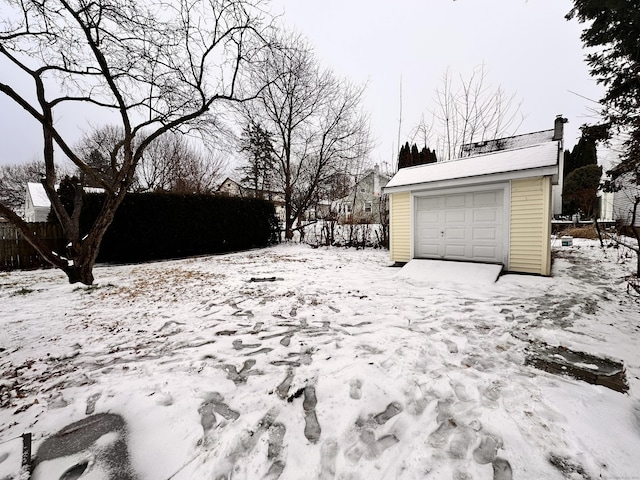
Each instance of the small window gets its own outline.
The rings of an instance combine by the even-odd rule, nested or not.
[[[365,213],[371,213],[372,211],[372,202],[368,201],[370,202],[365,202],[365,204],[364,209]]]

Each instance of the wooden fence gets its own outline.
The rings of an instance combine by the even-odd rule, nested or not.
[[[49,265],[22,236],[19,232],[12,224],[6,223],[0,223],[0,270],[29,269],[44,267]],[[59,225],[48,223],[30,223],[33,232],[53,250],[59,252],[63,251],[65,243],[62,230]]]

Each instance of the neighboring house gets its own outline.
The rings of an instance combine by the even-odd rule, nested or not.
[[[503,264],[507,271],[551,275],[551,251],[550,246],[552,207],[552,187],[559,183],[563,155],[562,134],[563,119],[556,119],[556,133],[551,138],[541,137],[539,143],[519,145],[513,148],[471,155],[454,161],[430,164],[400,169],[383,190],[390,195],[390,260],[401,263],[416,258],[454,260]]]
[[[239,197],[252,198],[256,197],[256,192],[251,188],[242,186],[240,183],[227,177],[218,188],[217,192],[222,195],[234,197]],[[280,192],[270,191],[261,191],[258,196],[270,201],[274,204],[276,216],[280,222],[285,222],[285,207],[284,194]]]
[[[382,201],[382,190],[388,183],[390,179],[389,177],[380,173],[379,166],[375,164],[375,167],[364,174],[364,175],[356,184],[349,195],[333,203],[333,210],[338,213],[339,222],[374,223],[380,223],[380,208],[388,208],[386,202]]]
[[[237,182],[227,177],[218,188],[218,193],[229,196],[238,197],[243,197],[245,196],[244,192],[244,188]]]
[[[640,227],[640,186],[634,183],[631,178],[631,173],[621,175],[616,182],[623,188],[613,193],[613,220],[625,226],[630,226],[633,215],[634,206],[637,205],[636,216],[634,226]]]
[[[29,182],[26,187],[25,206],[24,217],[26,222],[46,222],[51,206],[50,201],[42,184]]]
[[[51,208],[51,204],[43,185],[40,183],[33,183],[29,182],[26,187],[24,220],[27,222],[47,222],[49,213]],[[83,189],[85,193],[103,193],[105,189],[92,187],[84,187]],[[58,185],[55,185],[55,189],[58,190]]]

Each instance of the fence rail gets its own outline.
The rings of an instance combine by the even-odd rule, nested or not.
[[[49,265],[23,237],[15,226],[6,223],[0,225],[0,270],[28,269],[39,268]],[[58,252],[63,251],[65,243],[62,230],[59,225],[48,223],[30,223],[29,225],[33,232],[48,246],[53,250]]]

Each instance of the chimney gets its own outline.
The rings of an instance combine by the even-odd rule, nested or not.
[[[557,115],[555,120],[554,123],[554,134],[552,140],[556,141],[557,140],[563,141],[563,137],[564,123],[568,123],[568,120],[561,115]]]
[[[373,185],[374,196],[378,197],[381,193],[380,185],[380,181],[379,177],[380,173],[379,165],[377,163],[374,168],[374,187]]]

